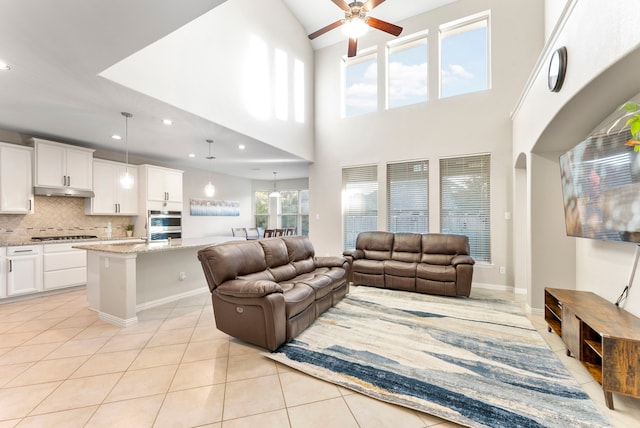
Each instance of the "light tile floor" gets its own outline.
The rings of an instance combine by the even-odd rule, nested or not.
[[[429,415],[386,404],[294,371],[261,356],[261,350],[233,339],[215,329],[209,294],[204,294],[141,312],[138,325],[120,329],[103,322],[88,308],[84,290],[62,294],[0,305],[0,428],[17,427],[302,427],[452,427],[456,425]],[[574,359],[566,356],[560,338],[548,332],[541,315],[531,317],[537,329],[615,427],[638,426],[640,419],[640,400],[614,394],[615,412],[606,408],[600,387]],[[515,300],[511,293],[475,288],[472,295]]]

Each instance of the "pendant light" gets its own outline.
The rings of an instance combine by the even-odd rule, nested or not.
[[[277,172],[273,172],[274,176],[273,186],[273,190],[269,195],[269,197],[276,197],[276,198],[280,197],[280,193],[277,191],[276,186],[276,178]]]
[[[122,188],[127,189],[131,189],[134,184],[134,180],[133,176],[129,173],[128,168],[128,119],[132,117],[132,114],[127,112],[121,112],[121,115],[125,117],[125,171],[121,174],[120,179],[120,184]]]
[[[209,145],[209,155],[205,158],[209,160],[209,180],[204,190],[207,197],[213,197],[215,194],[215,186],[212,184],[211,179],[211,173],[212,169],[211,166],[212,162],[211,161],[216,157],[211,155],[211,146],[214,140],[208,139],[206,141]]]

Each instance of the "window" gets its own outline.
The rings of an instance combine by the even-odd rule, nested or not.
[[[442,233],[452,233],[465,235],[469,237],[471,254],[476,261],[491,263],[490,206],[490,155],[480,155],[475,156],[440,159],[440,221]]]
[[[348,117],[377,111],[377,55],[373,53],[366,55],[361,55],[353,59],[346,60],[343,67],[344,77],[343,110],[343,116]]]
[[[280,197],[276,198],[269,198],[270,191],[258,191],[254,193],[255,213],[255,219],[256,227],[260,227],[264,229],[271,228],[294,228],[297,234],[308,236],[309,230],[309,220],[308,216],[309,208],[309,194],[308,190],[279,190]]]
[[[428,233],[428,160],[387,164],[387,193],[388,231],[392,232],[421,233]]]
[[[453,22],[440,27],[440,94],[442,98],[468,93],[489,89],[489,74],[488,70],[489,58],[488,26],[489,20],[488,12],[477,16],[460,21]]]
[[[269,227],[269,191],[258,191],[254,193],[255,215],[255,226],[265,229]]]
[[[378,187],[377,176],[377,165],[346,168],[342,169],[342,200],[343,222],[343,250],[355,249],[355,243],[358,233],[365,231],[374,231],[378,229],[377,224]]]
[[[394,108],[428,101],[428,54],[426,33],[422,32],[407,39],[391,42],[387,45],[388,59],[388,71],[387,104],[388,108]]]
[[[279,207],[277,227],[282,228],[294,228],[298,234],[308,236],[308,209],[309,205],[308,196],[308,190],[303,190],[299,191],[280,191]]]

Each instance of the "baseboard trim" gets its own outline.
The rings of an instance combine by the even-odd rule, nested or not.
[[[108,314],[103,312],[99,312],[98,315],[101,320],[119,327],[125,328],[126,327],[137,324],[138,320],[137,315],[131,318],[125,319]]]
[[[28,300],[55,295],[81,290],[86,288],[86,284],[81,284],[83,285],[79,285],[68,287],[64,287],[56,289],[47,290],[31,293],[7,297],[1,298],[0,300],[0,304],[12,303],[15,302]]]
[[[204,289],[196,289],[173,295],[143,303],[136,305],[136,313],[159,306],[164,304],[173,302],[184,298],[196,296],[204,293],[209,291],[206,288]]]
[[[488,289],[500,291],[514,291],[514,288],[511,286],[486,283],[472,283],[472,288],[475,287],[484,289]]]

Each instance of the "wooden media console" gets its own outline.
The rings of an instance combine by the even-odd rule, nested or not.
[[[550,288],[545,288],[545,317],[549,332],[553,331],[561,337],[567,349],[567,355],[572,355],[580,361],[598,383],[602,384],[607,408],[614,409],[612,392],[640,398],[640,319],[613,304],[590,292]]]

